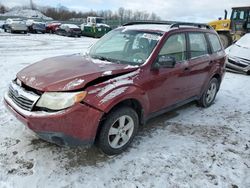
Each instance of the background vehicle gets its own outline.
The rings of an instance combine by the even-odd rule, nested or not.
[[[26,34],[28,29],[25,22],[23,20],[19,19],[7,19],[4,25],[3,26],[4,31],[6,32],[15,33],[13,32],[20,33],[24,33]]]
[[[88,17],[87,19],[87,23],[81,25],[82,35],[87,36],[98,38],[101,37],[110,31],[111,31],[110,25],[104,24],[104,19],[100,17]]]
[[[229,46],[232,42],[236,41],[242,36],[246,33],[250,33],[250,6],[248,7],[233,7],[230,19],[227,19],[227,12],[225,9],[225,15],[224,19],[218,19],[220,20],[210,22],[209,25],[213,27],[218,33],[225,48]]]
[[[79,37],[83,34],[81,34],[81,30],[77,25],[71,24],[63,24],[61,25],[57,28],[55,33],[59,35],[72,37],[76,36],[74,37]]]
[[[49,33],[55,33],[55,32],[59,27],[61,24],[62,23],[57,22],[59,23],[55,22],[50,23],[46,24],[46,32]]]
[[[228,70],[233,72],[240,73],[244,73],[250,75],[250,33],[246,34],[235,43],[226,49],[226,52],[228,56],[228,60],[226,64]]]
[[[28,20],[27,19],[26,24],[28,28],[28,31],[31,33],[43,33],[43,35],[46,31],[45,23],[41,22],[37,22],[32,20]]]
[[[0,29],[4,29],[3,28],[5,21],[1,20],[0,21]]]

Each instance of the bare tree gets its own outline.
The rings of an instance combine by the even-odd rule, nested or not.
[[[122,7],[121,6],[118,10],[118,14],[120,18],[120,24],[122,24],[124,19],[124,15],[125,9]]]
[[[33,4],[33,0],[30,0],[30,8],[33,10],[37,9],[36,8],[34,2]]]
[[[5,6],[1,4],[0,5],[0,13],[3,14],[7,12],[8,10],[9,9]]]
[[[134,20],[134,21],[139,20],[156,20],[161,19],[154,13],[149,14],[148,12],[144,11],[134,11],[120,7],[117,11],[105,10],[96,11],[92,10],[87,12],[77,12],[69,10],[68,8],[61,5],[61,6],[57,8],[49,7],[39,7],[42,12],[47,16],[52,18],[56,20],[63,20],[61,21],[67,20],[73,18],[86,18],[89,16],[98,16],[102,17],[106,20],[108,20],[112,22],[113,23],[121,25],[125,22],[131,21]]]

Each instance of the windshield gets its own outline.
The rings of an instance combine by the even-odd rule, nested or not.
[[[104,22],[103,18],[96,18],[96,23],[104,23]]]
[[[109,61],[116,63],[135,65],[140,65],[144,63],[147,59],[155,47],[161,37],[162,34],[149,32],[132,30],[122,29],[118,29],[110,32],[98,41],[90,50],[89,54],[92,58],[104,60]]]

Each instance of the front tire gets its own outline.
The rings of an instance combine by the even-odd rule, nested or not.
[[[97,143],[99,147],[105,154],[110,155],[114,155],[122,153],[130,145],[138,130],[139,124],[138,114],[132,108],[128,107],[121,107],[117,109],[110,112],[107,116],[104,122],[101,126],[102,126],[97,139]]]
[[[206,108],[212,105],[216,97],[219,87],[219,82],[217,78],[212,78],[210,81],[208,86],[203,93],[199,101],[198,100],[199,105]]]

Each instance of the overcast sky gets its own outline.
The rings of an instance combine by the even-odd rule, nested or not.
[[[107,9],[116,10],[120,7],[123,7],[127,9],[140,10],[140,11],[144,10],[148,12],[154,12],[164,20],[172,20],[200,22],[205,22],[216,19],[224,16],[224,9],[231,10],[231,7],[238,6],[250,6],[250,0],[147,0],[149,1],[143,0],[33,0],[34,3],[40,5],[47,5],[56,7],[57,6],[62,5],[74,10],[80,11],[99,10],[103,10]],[[29,4],[29,0],[0,0],[0,4],[1,3],[10,7],[16,6],[25,5]]]

